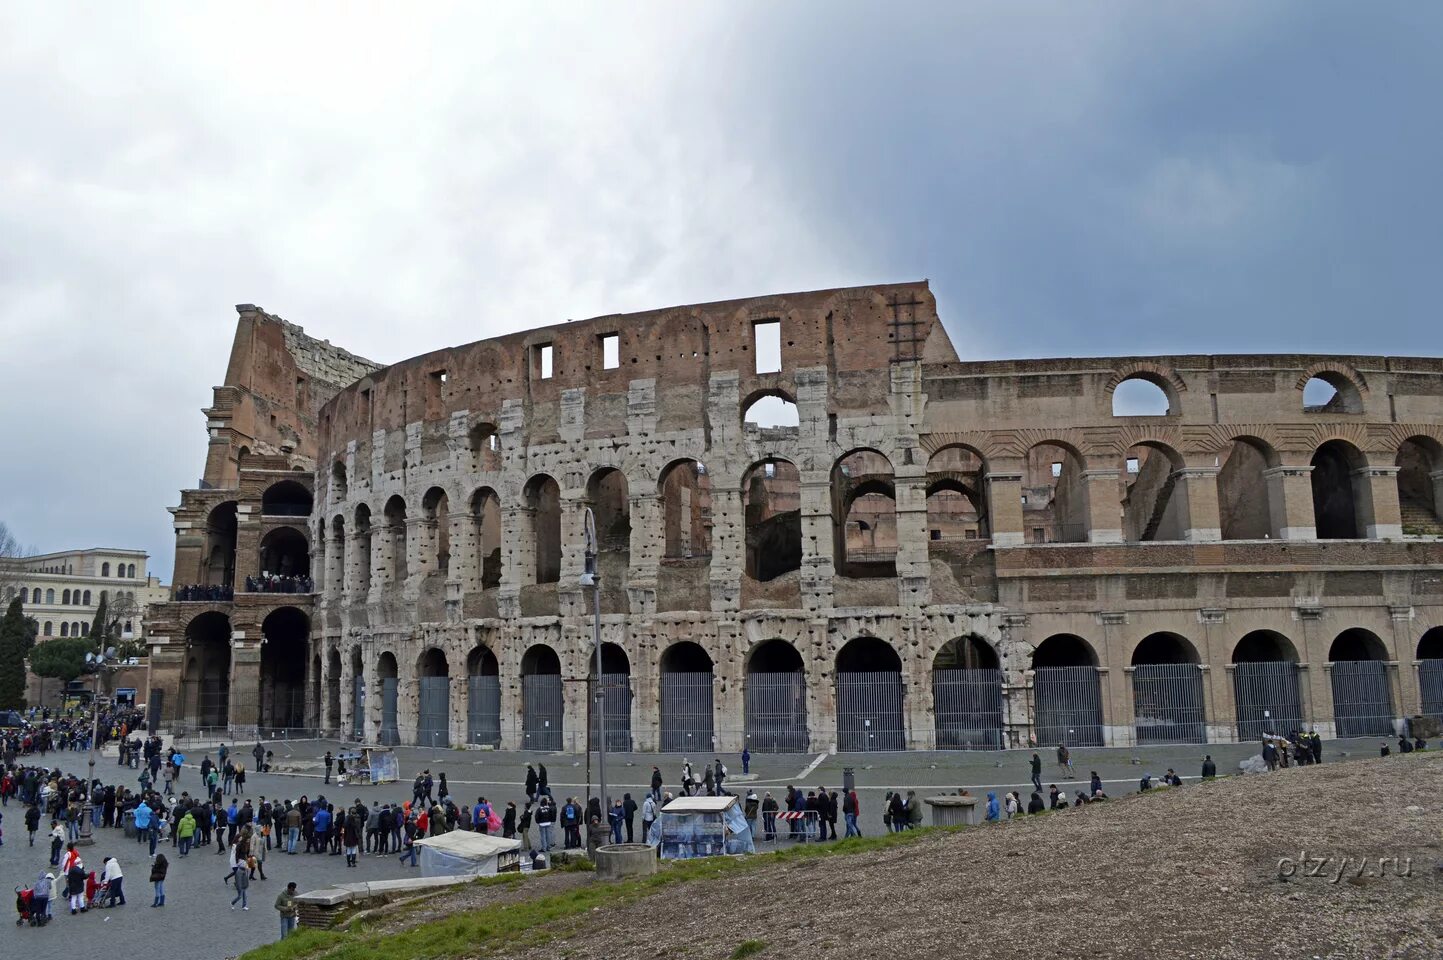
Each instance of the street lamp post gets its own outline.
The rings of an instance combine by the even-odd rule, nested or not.
[[[86,653],[87,668],[93,670],[95,678],[95,688],[92,698],[92,733],[88,758],[88,770],[77,845],[93,845],[93,792],[95,781],[95,770],[98,747],[100,696],[102,680],[105,671],[115,659],[116,652],[114,647],[110,647],[97,654]]]
[[[587,506],[584,517],[585,537],[585,566],[580,581],[581,585],[593,587],[593,633],[596,683],[595,704],[597,723],[598,788],[604,824],[608,815],[605,767],[606,737],[605,706],[605,691],[602,672],[600,580],[597,560],[598,544],[594,515],[591,508]]]

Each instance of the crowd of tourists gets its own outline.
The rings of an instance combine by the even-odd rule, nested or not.
[[[313,580],[309,576],[295,575],[280,575],[264,573],[259,576],[246,576],[245,581],[246,592],[257,593],[273,593],[292,594],[313,592]]]
[[[176,601],[189,602],[229,602],[234,600],[234,592],[232,587],[228,585],[191,584],[176,587],[174,592]]]

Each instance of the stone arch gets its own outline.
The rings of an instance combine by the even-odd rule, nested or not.
[[[1416,650],[1416,654],[1422,714],[1443,721],[1443,625],[1428,630],[1420,637]]]
[[[1173,409],[1178,409],[1179,405],[1177,401],[1180,394],[1187,391],[1187,384],[1174,367],[1153,360],[1140,360],[1125,363],[1117,367],[1105,385],[1104,394],[1110,396],[1125,380],[1142,379],[1157,386],[1165,392]]]
[[[1388,665],[1391,655],[1386,644],[1374,633],[1366,629],[1354,627],[1341,632],[1331,644],[1328,657],[1330,681],[1332,689],[1335,732],[1338,737],[1389,736],[1393,734],[1395,714]]]
[[[796,647],[784,639],[772,638],[754,645],[746,654],[744,665],[745,744],[752,752],[805,753],[809,745],[807,718],[807,686],[804,660]]]
[[[261,642],[259,726],[269,729],[290,729],[305,727],[305,703],[307,655],[310,645],[310,617],[294,606],[285,606],[272,610],[261,624]]]
[[[741,404],[741,417],[743,432],[758,439],[796,439],[799,435],[799,413],[795,398],[792,394],[777,388],[768,388],[755,391],[746,397]]]
[[[1284,520],[1274,485],[1268,478],[1268,471],[1281,465],[1281,458],[1272,445],[1262,438],[1244,433],[1229,439],[1225,448],[1214,459],[1219,468],[1217,482],[1221,537],[1225,540],[1245,540],[1277,538],[1281,536]]]
[[[933,659],[931,673],[936,749],[1000,749],[1003,745],[1002,678],[999,654],[986,639],[974,633],[947,640]]]
[[[1122,514],[1123,538],[1126,542],[1171,541],[1184,540],[1191,523],[1185,487],[1179,488],[1178,479],[1186,464],[1181,454],[1173,447],[1159,440],[1139,439],[1124,450],[1119,462],[1119,497]]]
[[[310,548],[307,535],[295,527],[287,525],[273,528],[262,537],[259,546],[259,565],[263,577],[307,579],[310,575]],[[299,588],[303,583],[285,584],[263,579],[256,585],[261,592],[311,592]]]
[[[985,487],[988,462],[979,449],[960,443],[949,443],[932,452],[927,464],[927,519],[930,543],[934,549],[956,540],[986,540],[990,538],[990,518]]]
[[[1286,733],[1303,725],[1297,649],[1290,639],[1276,630],[1255,630],[1245,635],[1235,646],[1231,655],[1239,740],[1257,740],[1267,733]]]
[[[1079,449],[1068,442],[1050,439],[1039,439],[1026,450],[1022,493],[1024,525],[1032,542],[1085,542],[1089,535],[1087,464]]]
[[[606,724],[606,748],[611,751],[628,752],[632,751],[632,734],[631,719],[633,694],[631,684],[631,661],[622,647],[614,642],[603,642],[601,649],[601,675],[599,689],[596,670],[595,653],[588,657],[587,675],[590,694],[588,701],[588,725],[589,749],[595,749],[599,739],[598,719],[603,712],[596,709],[598,691],[601,696]]]
[[[449,573],[451,553],[449,517],[449,497],[447,491],[439,486],[433,486],[427,490],[422,499],[422,514],[430,528],[430,538],[434,546],[434,569],[443,575]]]
[[[1046,638],[1032,653],[1035,735],[1039,744],[1056,744],[1098,746],[1103,745],[1101,691],[1097,668],[1099,660],[1095,649],[1088,641],[1074,634],[1058,634]]]
[[[1109,386],[1107,393],[1111,399],[1111,412],[1114,417],[1164,417],[1180,415],[1180,406],[1171,384],[1164,378],[1145,373],[1134,373]]]
[[[324,714],[322,724],[329,736],[339,735],[342,724],[341,682],[343,666],[339,648],[331,645],[326,655],[326,682]]]
[[[367,693],[364,672],[364,660],[361,644],[354,644],[350,649],[350,659],[352,686],[349,692],[351,699],[351,736],[357,740],[363,740],[366,734],[366,725]]]
[[[376,673],[380,687],[380,723],[377,740],[383,745],[393,746],[399,744],[400,740],[398,721],[399,703],[399,678],[397,658],[391,651],[384,651],[378,655]]]
[[[897,533],[895,475],[890,459],[876,448],[858,448],[845,453],[833,462],[831,478],[835,564],[839,576],[861,578],[888,578],[896,576]]]
[[[1303,407],[1305,412],[1322,413],[1363,413],[1363,396],[1368,393],[1367,383],[1362,373],[1350,365],[1334,360],[1311,364],[1296,381],[1295,388],[1303,394]],[[1309,385],[1314,382],[1320,382],[1335,391],[1332,398],[1309,404]]]
[[[488,745],[499,748],[501,741],[501,728],[500,715],[501,701],[499,661],[493,650],[484,643],[478,643],[469,652],[466,659],[466,673],[468,686],[467,717],[467,743],[473,745]]]
[[[629,486],[625,473],[616,467],[604,466],[593,471],[587,483],[587,499],[592,510],[596,528],[597,568],[601,578],[602,614],[629,613],[629,603],[626,589],[629,579],[632,529]]]
[[[1346,440],[1334,439],[1322,443],[1313,454],[1311,480],[1316,534],[1319,539],[1361,539],[1365,536],[1363,522],[1372,501],[1366,473],[1367,459],[1358,448]]]
[[[693,458],[681,458],[671,461],[661,472],[658,483],[658,492],[662,502],[663,540],[663,560],[685,560],[710,557],[712,512],[710,476],[704,464]]]
[[[262,494],[262,514],[272,516],[309,517],[313,509],[313,496],[307,485],[295,480],[282,480],[268,486]]]
[[[229,695],[231,675],[231,621],[227,615],[217,610],[208,610],[191,617],[184,629],[186,648],[182,680],[183,713],[191,725],[206,728],[223,728],[229,725]]]
[[[539,584],[557,583],[560,578],[561,554],[561,520],[560,487],[555,479],[544,473],[538,473],[528,480],[523,490],[523,497],[530,519],[529,533],[533,556],[533,582]]]
[[[425,648],[416,659],[414,673],[416,679],[418,700],[417,711],[416,742],[418,746],[437,748],[450,747],[450,665],[445,651],[435,645]]]
[[[470,514],[473,531],[472,535],[477,557],[477,561],[474,567],[478,587],[483,590],[499,587],[502,575],[502,536],[501,503],[499,496],[492,487],[484,486],[474,491],[470,499]]]
[[[1130,670],[1133,690],[1135,735],[1139,744],[1206,742],[1206,719],[1200,656],[1195,646],[1182,635],[1170,632],[1156,632],[1145,637],[1132,649]]]
[[[701,645],[693,641],[683,640],[671,644],[662,651],[658,663],[660,679],[660,739],[662,752],[710,752],[715,744],[714,727],[714,709],[715,667],[713,659]]]
[[[468,432],[468,449],[470,454],[472,471],[477,473],[499,471],[502,467],[501,450],[497,426],[490,422],[481,422],[472,426]]]
[[[233,587],[234,583],[237,539],[237,502],[232,500],[219,503],[208,512],[206,522],[206,542],[203,573],[205,584],[211,586]]]
[[[403,584],[409,575],[408,553],[408,511],[405,499],[398,494],[392,496],[387,500],[383,511],[386,523],[385,533],[390,563],[388,573],[391,584]]]
[[[527,749],[556,751],[563,748],[563,731],[564,701],[560,658],[556,650],[548,644],[538,642],[527,649],[521,659],[522,705],[522,739]]]
[[[354,585],[357,593],[365,593],[371,580],[372,530],[370,507],[365,503],[357,505],[354,514],[354,525],[353,532],[356,542],[353,554],[355,565]]]
[[[1401,517],[1404,534],[1443,536],[1443,444],[1433,437],[1424,435],[1413,435],[1400,442],[1394,462],[1398,468],[1397,481]]]
[[[800,473],[791,461],[778,458],[769,458],[753,464],[742,476],[742,502],[745,520],[746,575],[754,580],[770,581],[801,569],[802,547]]]
[[[836,686],[838,751],[849,751],[902,750],[906,748],[905,699],[901,658],[888,641],[869,635],[860,635],[847,642],[837,652],[834,664]]]
[[[345,462],[339,458],[332,462],[330,475],[331,479],[331,490],[333,498],[337,501],[345,501],[348,491],[348,474]]]

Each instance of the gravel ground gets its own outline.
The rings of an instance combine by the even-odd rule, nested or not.
[[[514,954],[526,958],[728,958],[745,939],[764,941],[758,957],[813,955],[877,958],[980,955],[992,958],[1087,957],[1155,958],[1364,957],[1436,958],[1443,955],[1443,756],[1436,754],[1327,764],[1186,787],[934,838],[897,850],[772,865],[664,891],[624,910],[594,912],[569,928],[561,939]],[[1316,877],[1304,862],[1291,879],[1280,880],[1280,858],[1331,857]],[[1395,857],[1412,875],[1379,877],[1378,857]],[[1335,881],[1343,857],[1350,858],[1348,874]],[[1368,865],[1363,877],[1353,876],[1364,857]]]

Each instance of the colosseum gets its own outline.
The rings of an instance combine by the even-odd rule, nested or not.
[[[445,349],[383,367],[347,353],[252,305],[243,305],[226,376],[205,412],[209,437],[204,479],[174,507],[176,600],[152,610],[152,705],[168,727],[313,731],[371,742],[565,751],[586,750],[602,702],[609,749],[648,751],[843,751],[1236,741],[1297,727],[1339,737],[1385,735],[1411,714],[1443,714],[1443,360],[1370,356],[1204,355],[991,361],[959,359],[926,281],[763,297],[575,321]],[[602,668],[595,670],[593,588],[584,585],[587,509],[594,519]]]

